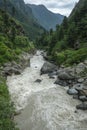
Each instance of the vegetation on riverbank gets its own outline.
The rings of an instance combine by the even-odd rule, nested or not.
[[[7,86],[4,78],[0,76],[0,130],[18,130],[16,129],[15,129],[15,125],[13,121],[14,119],[14,110],[15,110],[12,103],[11,103],[9,94]]]
[[[33,50],[34,48],[34,47],[33,43],[29,41],[28,36],[27,38],[22,27],[18,22],[19,21],[17,21],[11,17],[6,12],[2,10],[0,10],[0,63],[1,65],[5,63],[6,62],[12,61],[13,60],[17,60],[19,54],[20,54],[24,51],[28,52]]]
[[[56,31],[50,30],[50,32],[45,32],[42,36],[41,38],[36,41],[38,47],[40,47],[46,49],[48,53],[48,57],[59,65],[63,64],[66,65],[73,65],[74,63],[78,63],[86,59],[87,59],[87,1],[85,0],[80,0],[76,5],[71,14],[68,18],[66,16],[63,21],[63,22],[59,27],[59,24],[56,28]]]
[[[7,62],[15,61],[18,62],[19,56],[22,52],[33,52],[34,48],[33,42],[29,41],[28,37],[26,36],[24,31],[22,27],[19,22],[12,17],[8,14],[7,14],[6,10],[4,10],[0,9],[0,126],[0,130],[18,130],[15,128],[14,117],[14,110],[15,112],[14,105],[11,103],[10,96],[6,83],[6,79],[4,79],[1,75],[2,75],[1,70],[3,69],[3,65]]]

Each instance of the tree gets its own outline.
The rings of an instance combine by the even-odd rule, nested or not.
[[[60,26],[58,34],[58,39],[59,41],[63,39],[64,37],[64,31],[63,26]]]
[[[16,12],[14,5],[12,8],[12,15],[14,18],[15,14],[15,10]]]
[[[64,31],[65,33],[67,31],[68,27],[68,18],[65,16],[62,24]]]

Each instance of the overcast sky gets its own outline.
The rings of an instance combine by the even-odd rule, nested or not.
[[[26,2],[24,3],[34,4],[39,5],[37,4],[42,4],[46,6],[47,8],[53,12],[62,14],[68,16],[75,5],[77,1],[78,2],[80,0],[23,0]]]

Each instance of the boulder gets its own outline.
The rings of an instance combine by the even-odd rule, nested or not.
[[[83,83],[83,88],[86,89],[87,89],[87,81],[86,79]]]
[[[3,67],[11,67],[12,63],[11,65],[11,62],[6,62],[8,63],[4,63]]]
[[[76,78],[66,72],[63,72],[59,74],[58,77],[59,79],[64,80],[74,80]]]
[[[84,63],[85,64],[87,65],[87,60],[85,60]]]
[[[78,92],[75,88],[71,88],[67,90],[67,93],[70,95],[77,95],[78,93]]]
[[[75,107],[78,109],[84,110],[87,110],[87,104],[83,103],[78,105]]]
[[[57,75],[57,71],[53,71],[52,73],[48,73],[49,78],[55,78]]]
[[[69,85],[66,83],[68,82],[58,79],[53,83],[56,84],[66,87],[65,86]]]
[[[85,70],[87,66],[83,63],[79,63],[76,67],[76,73],[79,74]]]
[[[83,102],[87,101],[87,97],[85,96],[79,96],[79,100],[81,100]]]
[[[35,80],[35,82],[39,83],[43,80],[40,79],[36,79],[38,80]]]
[[[84,80],[84,78],[80,78],[76,81],[79,83],[82,83]]]
[[[21,70],[13,67],[5,67],[3,70],[4,77],[5,76],[12,75],[13,73],[16,74],[20,74],[21,72]]]
[[[41,74],[44,74],[52,72],[55,70],[57,70],[57,66],[49,62],[45,62],[42,67],[40,71],[41,71]]]

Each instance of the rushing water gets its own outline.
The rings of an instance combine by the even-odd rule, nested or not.
[[[72,96],[67,95],[66,92],[67,86],[66,88],[61,86],[57,85],[54,84],[55,79],[48,79],[50,78],[46,75],[41,75],[40,77],[40,70],[44,62],[44,60],[40,53],[42,52],[38,51],[37,50],[37,54],[32,57],[30,61],[31,63],[30,67],[27,67],[21,75],[14,75],[10,77],[8,77],[7,82],[8,87],[11,95],[12,101],[14,101],[15,106],[17,110],[19,110],[23,109],[21,112],[21,114],[17,116],[15,116],[15,122],[19,125],[17,125],[20,129],[21,130],[87,130],[87,111],[83,111],[79,110],[75,113],[76,108],[75,107],[76,105],[80,103],[80,102],[74,99],[72,99]],[[34,81],[38,79],[42,79],[41,83],[38,83]]]

